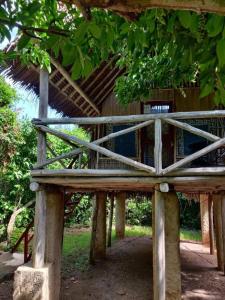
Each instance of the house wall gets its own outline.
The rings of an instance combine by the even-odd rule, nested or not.
[[[193,111],[199,111],[210,110],[214,109],[215,105],[213,101],[213,96],[206,97],[202,99],[199,98],[200,93],[200,89],[197,87],[192,87],[190,88],[184,88],[182,93],[179,89],[162,89],[164,90],[157,89],[153,90],[149,101],[172,101],[174,104],[173,110],[178,112]],[[111,93],[107,99],[103,103],[101,111],[103,116],[115,115],[126,115],[141,114],[142,110],[141,108],[144,102],[142,103],[135,102],[128,105],[124,106],[118,103],[114,94],[115,93]]]

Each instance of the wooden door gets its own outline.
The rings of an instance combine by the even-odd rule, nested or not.
[[[169,125],[170,124],[163,123],[162,128],[162,140],[163,144],[162,155],[162,163],[163,169],[174,162],[174,131],[173,126]],[[146,127],[142,130],[142,136],[141,140],[142,148],[142,162],[150,166],[154,166],[154,124]],[[161,113],[165,113],[172,112],[172,102],[159,102],[155,102],[144,104],[143,109],[143,113],[147,114],[148,113],[154,114]]]

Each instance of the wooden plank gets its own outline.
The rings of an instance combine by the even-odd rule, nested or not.
[[[79,93],[85,100],[87,102],[88,102],[91,107],[95,110],[98,115],[100,114],[100,112],[98,108],[93,102],[84,92],[76,82],[72,80],[69,74],[56,60],[51,57],[51,62],[58,70],[64,77],[74,89],[76,89]]]
[[[96,140],[91,143],[97,145],[108,141],[113,138],[126,134],[133,131],[144,127],[149,125],[154,121],[147,121],[140,124],[132,126],[132,127],[124,129],[114,133],[112,133],[102,138]],[[70,152],[45,161],[44,163],[40,164],[36,164],[34,167],[35,169],[44,167],[56,161],[67,158],[71,158],[83,152],[84,149],[76,149]],[[63,136],[59,137],[62,138],[62,139],[70,142],[72,142]],[[35,126],[38,128],[43,128],[39,125]]]
[[[218,141],[217,141],[212,144],[207,146],[200,150],[192,154],[177,162],[162,170],[161,175],[164,175],[194,160],[216,149],[225,144],[225,138],[223,138]]]
[[[217,136],[212,134],[205,131],[192,126],[186,123],[183,123],[176,120],[170,119],[165,119],[163,120],[170,124],[187,131],[199,136],[207,139],[213,142],[217,141],[221,138]]]
[[[150,120],[161,119],[193,119],[216,118],[225,118],[225,110],[217,110],[213,111],[206,111],[184,112],[169,113],[153,114],[132,115],[126,116],[113,116],[86,118],[47,118],[33,119],[33,123],[38,124],[78,124],[82,125],[95,124],[105,124],[109,123],[114,124],[121,123],[119,124],[125,123],[129,123],[142,122]]]
[[[109,150],[97,145],[93,143],[87,142],[78,138],[74,136],[69,135],[47,127],[39,125],[37,125],[37,128],[47,133],[49,133],[58,137],[61,138],[61,137],[70,141],[72,141],[91,150],[98,152],[112,159],[116,160],[125,164],[133,167],[137,169],[143,170],[150,173],[154,173],[155,169],[151,167],[121,155],[115,153]]]
[[[156,171],[156,175],[158,175],[161,173],[162,169],[162,130],[161,121],[160,119],[156,119],[155,122],[155,138],[154,155],[154,164]]]

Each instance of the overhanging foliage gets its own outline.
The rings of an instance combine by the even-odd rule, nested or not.
[[[1,27],[0,32],[2,39],[6,37],[10,38],[12,28],[18,27],[18,41],[15,49],[15,54],[20,56],[23,62],[27,63],[31,61],[44,67],[50,68],[49,53],[62,61],[63,66],[71,66],[73,79],[87,76],[101,61],[107,59],[112,53],[121,55],[122,65],[126,67],[128,74],[126,80],[120,80],[117,90],[118,95],[124,94],[125,85],[133,75],[139,75],[140,95],[146,95],[146,82],[140,72],[154,81],[157,74],[157,80],[162,83],[168,72],[173,74],[174,86],[181,72],[183,79],[189,80],[193,67],[195,75],[199,71],[202,98],[214,92],[216,103],[224,103],[225,95],[224,85],[225,81],[225,20],[224,16],[213,14],[198,14],[187,10],[180,11],[157,9],[148,10],[141,14],[134,22],[130,22],[106,10],[93,9],[88,17],[85,6],[77,6],[71,5],[71,1],[64,5],[55,0],[25,1],[19,1],[12,1],[11,7],[1,5],[0,14]],[[205,7],[213,3],[221,8],[225,7],[218,1],[205,1]],[[136,95],[132,95],[121,102],[127,102],[137,99]],[[96,6],[101,1],[87,1],[90,5]],[[197,1],[188,1],[196,4],[201,11],[201,3]],[[158,72],[151,72],[153,68],[158,68]],[[157,61],[164,61],[162,67]],[[127,5],[136,1],[126,1]],[[152,1],[143,1],[146,5]],[[124,91],[120,91],[121,84]],[[85,4],[86,1],[78,1]],[[172,1],[177,3],[182,1]],[[143,69],[145,64],[147,69]],[[165,48],[167,52],[165,57]]]

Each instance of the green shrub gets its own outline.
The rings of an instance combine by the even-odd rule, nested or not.
[[[133,225],[146,225],[150,226],[152,222],[152,203],[149,198],[143,197],[145,198],[143,198],[139,200],[132,199],[127,202],[126,216],[126,220],[128,224]]]

